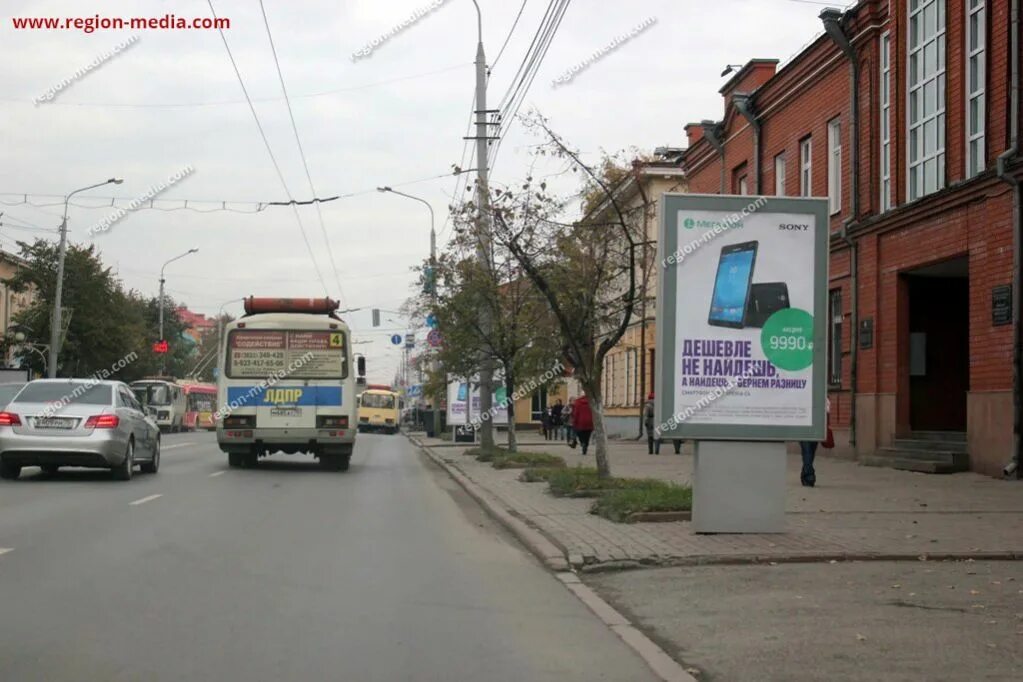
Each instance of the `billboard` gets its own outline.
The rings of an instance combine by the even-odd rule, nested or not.
[[[232,330],[228,342],[228,376],[234,378],[264,378],[274,373],[286,373],[290,379],[315,378],[341,378],[347,375],[344,333],[335,331],[301,331],[249,330]]]
[[[751,440],[822,440],[825,434],[826,314],[829,227],[826,199],[666,194],[661,199],[658,276],[657,377],[656,420],[664,438]]]
[[[470,382],[450,376],[447,388],[447,415],[446,424],[454,426],[462,426],[473,423],[480,423],[480,392],[477,376]],[[492,422],[498,425],[508,425],[508,413],[506,403],[506,390],[502,383],[500,373],[495,372],[494,377],[493,409]],[[469,401],[470,385],[471,383],[471,405]]]

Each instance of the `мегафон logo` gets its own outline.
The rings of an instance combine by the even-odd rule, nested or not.
[[[684,229],[702,228],[717,229],[740,228],[744,226],[742,220],[735,219],[717,220],[698,220],[691,218],[686,218],[683,222]]]

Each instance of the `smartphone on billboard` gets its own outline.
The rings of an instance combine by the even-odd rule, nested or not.
[[[771,315],[779,310],[790,307],[788,290],[786,282],[770,282],[766,283],[755,283],[751,284],[745,324],[749,327],[762,328],[764,324]]]
[[[466,401],[468,397],[468,388],[466,383],[459,383],[457,395],[457,401]]]
[[[709,325],[736,328],[744,328],[750,287],[758,246],[758,241],[750,241],[722,247],[714,284],[708,321]]]

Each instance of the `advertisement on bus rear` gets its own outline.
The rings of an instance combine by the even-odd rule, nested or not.
[[[294,379],[338,379],[347,377],[345,338],[343,332],[329,331],[232,330],[228,341],[227,376],[236,379],[258,379],[293,368],[287,377]]]

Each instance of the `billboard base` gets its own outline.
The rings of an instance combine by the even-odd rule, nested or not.
[[[785,531],[786,465],[786,446],[785,442],[705,441],[694,443],[695,459],[694,463],[692,525],[695,533],[780,533]]]

